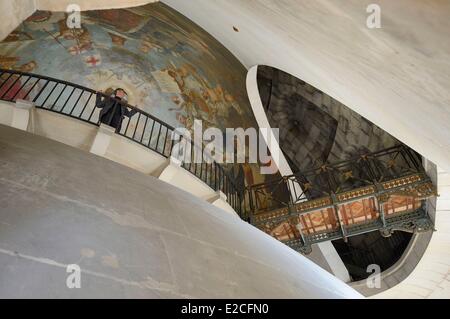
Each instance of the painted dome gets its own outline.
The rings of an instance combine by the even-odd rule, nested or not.
[[[245,88],[246,69],[233,55],[211,36],[188,19],[162,3],[156,3],[134,8],[91,11],[81,13],[81,29],[71,29],[67,27],[67,14],[63,12],[50,12],[38,11],[29,18],[0,44],[0,66],[49,76],[65,80],[99,90],[107,91],[119,87],[124,88],[128,95],[130,104],[135,105],[173,126],[191,127],[195,118],[202,120],[204,127],[212,126],[224,129],[228,127],[245,127],[256,126],[248,100]]]

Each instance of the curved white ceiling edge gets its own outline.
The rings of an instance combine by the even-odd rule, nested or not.
[[[272,155],[272,158],[278,168],[281,175],[284,176],[288,176],[294,173],[284,155],[280,150],[280,146],[273,132],[269,122],[260,97],[257,80],[258,66],[253,66],[249,71],[247,75],[246,84],[248,95],[253,112],[259,128],[268,129],[269,136],[263,134],[266,144]],[[317,247],[321,252],[329,267],[335,276],[345,282],[350,282],[351,280],[349,273],[342,260],[331,242],[324,242],[317,244]],[[291,186],[297,189],[296,194],[301,194],[301,190],[300,185],[293,183]],[[294,199],[297,195],[293,195]]]
[[[382,10],[382,29],[367,29],[366,22],[368,15],[366,9],[371,0],[324,0],[320,1],[302,0],[191,0],[162,0],[167,4],[191,19],[211,34],[233,53],[248,68],[257,65],[267,65],[275,67],[309,83],[354,110],[440,166],[450,171],[450,86],[450,43],[447,32],[450,28],[450,3],[434,0],[425,2],[418,0],[378,0]],[[233,30],[234,25],[240,32]]]
[[[80,8],[83,11],[99,9],[109,9],[116,8],[133,7],[155,2],[159,2],[159,0],[16,0],[10,1],[0,1],[0,41],[5,38],[26,19],[37,10],[58,11],[67,11],[68,5],[77,4]]]
[[[0,1],[0,42],[4,39],[15,29],[27,18],[35,11],[35,5],[34,0],[16,0],[14,1]]]
[[[109,9],[126,8],[139,6],[144,5],[150,3],[159,2],[159,0],[35,0],[37,10],[58,11],[65,11],[69,5],[75,4],[79,6],[82,11],[94,10]]]
[[[251,107],[259,128],[270,129],[269,131],[270,137],[264,136],[266,144],[270,150],[271,154],[278,154],[278,156],[273,156],[273,160],[278,168],[282,176],[286,176],[294,174],[286,159],[284,155],[280,150],[279,144],[275,137],[275,135],[272,131],[272,128],[269,122],[260,97],[257,80],[258,66],[253,66],[248,72],[246,82],[246,86],[248,95],[250,102]]]

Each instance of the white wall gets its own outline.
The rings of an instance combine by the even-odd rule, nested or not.
[[[96,1],[90,0],[36,0],[36,6],[39,10],[60,11],[66,11],[67,6],[70,4],[76,4],[80,6],[81,10],[85,11],[86,10],[106,9],[119,8],[124,8],[138,6],[154,2],[158,2],[160,0],[94,0]]]
[[[373,0],[253,0],[197,0],[193,1],[177,0],[162,0],[167,4],[184,14],[212,34],[229,49],[249,68],[255,65],[269,65],[287,72],[307,82],[348,106],[440,166],[450,170],[450,97],[450,44],[448,33],[450,26],[450,2],[435,0],[426,1],[416,0],[379,0],[382,10],[382,29],[367,29],[366,24],[366,7]],[[239,33],[233,31],[233,25],[239,28]]]
[[[80,6],[81,10],[109,9],[114,8],[121,8],[138,6],[159,1],[160,0],[77,0],[0,0],[0,41],[4,39],[8,35],[24,20],[37,10],[62,11],[66,11],[68,4],[76,4]]]
[[[448,299],[450,296],[450,198],[450,173],[444,170],[438,168],[436,175],[439,196],[436,201],[434,209],[436,210],[435,225],[436,232],[434,232],[430,242],[425,252],[418,263],[413,265],[404,265],[407,267],[412,267],[413,271],[407,278],[393,288],[374,296],[374,298],[408,298],[421,299],[425,298],[436,299]]]
[[[0,3],[0,41],[4,39],[7,35],[20,25],[21,22],[29,16],[35,11],[35,5],[34,0],[2,0]]]
[[[249,98],[253,113],[254,114],[259,127],[267,129],[271,128],[259,94],[257,79],[258,66],[254,66],[249,70],[246,83]],[[345,282],[350,282],[351,280],[349,273],[340,257],[331,242],[323,242],[316,245],[315,244],[313,249],[318,249],[331,272],[338,278]],[[283,153],[280,151],[280,147],[273,132],[270,132],[265,141],[273,157],[273,159],[282,176],[288,176],[293,174],[293,172]],[[295,194],[298,194],[302,192],[300,185],[297,183],[291,185],[296,189]],[[299,195],[292,195],[294,199]]]

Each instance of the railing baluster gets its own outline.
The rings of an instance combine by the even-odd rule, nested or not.
[[[42,103],[41,107],[45,108],[45,104],[50,96],[52,95],[55,89],[58,85],[57,81],[56,83],[55,81],[55,85],[47,96],[43,103]]]
[[[133,134],[132,139],[135,140],[135,137],[137,130],[140,120],[141,116],[141,113],[139,113],[138,119],[136,123],[135,129]],[[130,119],[131,121],[131,118]]]
[[[155,121],[153,120],[151,132],[149,138],[149,140],[148,147],[151,148],[151,143],[153,135],[154,128],[155,124]]]
[[[81,91],[81,92],[76,101],[74,105],[69,114],[70,115],[72,115],[81,97],[84,93],[86,91],[82,90]]]
[[[74,86],[69,96],[66,100],[61,109],[61,112],[63,112],[63,111],[71,97],[72,97],[74,90],[75,92],[75,88]]]
[[[219,169],[219,184],[220,190],[224,193],[225,193],[225,189],[224,176],[224,170],[221,166]]]
[[[180,145],[181,135],[178,135],[176,130],[173,130],[173,132],[171,138],[171,142],[170,151],[168,157],[170,157],[174,155],[174,148],[176,145]],[[176,155],[178,159],[179,154],[180,153],[176,154]]]
[[[212,188],[213,181],[212,180],[212,163],[209,163],[209,183],[208,185]]]
[[[88,99],[87,100],[80,114],[80,118],[82,118],[82,114],[83,116],[85,109],[86,111],[86,108],[90,101],[94,93],[91,92]],[[90,117],[89,118],[88,116],[87,121],[90,121]],[[93,109],[95,110],[95,105]]]
[[[145,120],[145,122],[141,137],[140,141],[141,145],[145,134],[146,127],[147,127],[148,118],[146,115]]]
[[[217,185],[217,165],[215,161],[214,164],[214,190],[216,191],[218,190]]]
[[[164,141],[164,145],[162,153],[164,156],[165,152],[167,143],[169,131],[169,128],[166,127],[166,132]]]
[[[11,97],[10,101],[14,101],[16,97],[21,91],[25,86],[27,84],[31,77],[28,77],[28,78],[20,87],[16,92],[12,98]]]
[[[155,149],[158,153],[158,148],[159,144],[161,131],[162,127],[162,124],[160,123],[159,129],[158,133],[156,147]]]
[[[46,82],[42,88],[40,90],[37,95],[33,98],[32,102],[35,103],[40,96],[46,88],[47,86],[50,82],[50,80],[46,80]],[[39,81],[41,80],[40,78]]]
[[[38,79],[37,77],[37,81],[35,81],[33,85],[31,87],[27,92],[25,96],[24,95],[23,100],[26,100],[31,91],[34,89],[37,84],[41,79]]]
[[[18,79],[15,79],[13,83],[7,88],[0,98],[1,100],[8,92],[9,94],[9,90],[14,87],[14,86],[17,82],[22,76],[23,75],[18,75],[20,76],[16,78]],[[1,90],[1,86],[0,88]]]
[[[195,173],[196,171],[196,164],[194,159],[194,155],[193,155],[195,151],[191,142],[189,142],[190,147],[189,152],[189,168],[187,168],[187,170],[192,172],[192,167],[194,164]],[[186,142],[186,146],[188,144],[187,140]],[[187,152],[186,153],[187,155]]]
[[[53,109],[58,101],[62,94],[65,90],[67,86],[67,84],[65,84],[63,88],[59,94],[57,98],[54,102],[50,109],[53,110]]]
[[[197,171],[198,163],[196,163],[195,158],[195,152],[194,154],[192,153],[196,151],[192,148],[194,147],[192,143],[191,146],[192,144],[191,157],[191,162],[195,163],[194,168],[195,170],[194,175],[198,176],[197,173]]]
[[[7,79],[4,80],[0,86],[0,91],[3,87],[9,80],[12,76],[13,75],[11,72],[10,74],[7,78]],[[5,91],[6,92],[7,92],[9,88]]]

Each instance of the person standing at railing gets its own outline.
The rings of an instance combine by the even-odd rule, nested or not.
[[[118,87],[110,97],[105,97],[101,91],[98,91],[96,97],[96,102],[95,106],[101,109],[99,116],[100,122],[115,128],[116,132],[120,132],[122,123],[126,115],[129,119],[137,113],[137,109],[133,109],[129,110],[126,104],[127,96],[124,90]]]

